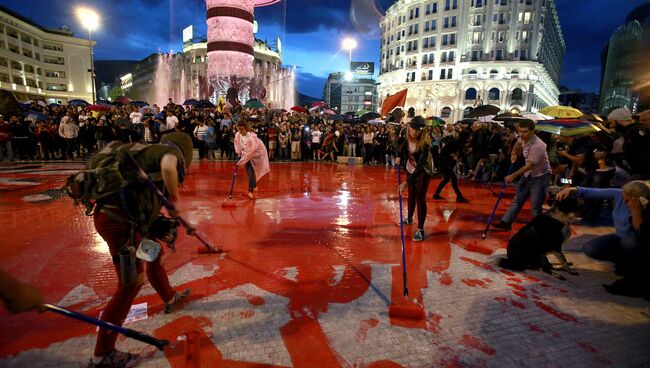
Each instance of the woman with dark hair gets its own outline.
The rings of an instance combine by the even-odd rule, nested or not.
[[[267,150],[263,143],[251,129],[249,123],[244,120],[240,120],[237,124],[237,132],[234,139],[235,152],[240,157],[237,163],[238,167],[246,167],[249,179],[249,184],[247,196],[252,199],[256,198],[253,192],[257,192],[257,182],[270,171],[268,155]]]
[[[433,168],[432,158],[430,150],[431,146],[431,138],[424,130],[425,122],[421,116],[417,116],[411,120],[407,131],[406,136],[401,143],[397,153],[396,165],[400,165],[403,161],[407,174],[407,180],[400,185],[399,190],[401,193],[408,185],[408,213],[407,218],[403,220],[405,225],[409,225],[413,223],[413,215],[417,205],[418,217],[418,227],[413,237],[413,241],[420,241],[424,240],[424,224],[427,212],[426,197],[427,192],[430,181],[433,174],[432,168]]]

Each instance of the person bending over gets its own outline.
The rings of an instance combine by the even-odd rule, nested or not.
[[[244,120],[240,120],[237,125],[237,132],[234,139],[235,151],[240,158],[237,164],[240,167],[246,167],[247,172],[249,179],[248,191],[247,196],[253,200],[257,191],[257,182],[265,175],[270,172],[268,153],[262,141],[258,138],[256,134],[250,130],[250,126],[248,122]]]

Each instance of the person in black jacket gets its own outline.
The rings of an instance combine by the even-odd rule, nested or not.
[[[426,196],[428,188],[432,175],[432,157],[430,152],[431,144],[431,138],[424,130],[425,122],[421,116],[416,116],[410,122],[409,127],[399,146],[396,164],[399,165],[404,162],[403,166],[407,172],[407,180],[400,185],[399,189],[401,193],[408,185],[408,214],[407,218],[403,220],[405,225],[409,225],[413,223],[413,215],[417,204],[418,218],[418,227],[413,237],[413,241],[420,241],[424,240],[424,232],[423,228],[427,213]]]
[[[439,169],[443,176],[443,180],[439,184],[433,197],[433,199],[444,199],[440,194],[444,187],[451,181],[453,189],[457,197],[457,202],[463,203],[467,203],[470,201],[464,197],[459,189],[456,175],[454,172],[454,168],[459,158],[461,146],[457,141],[451,141],[444,146],[440,154],[440,167]]]

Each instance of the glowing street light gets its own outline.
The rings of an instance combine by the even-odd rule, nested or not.
[[[96,99],[95,84],[94,59],[94,55],[93,44],[91,38],[92,32],[98,28],[100,23],[98,14],[94,10],[87,8],[77,8],[76,15],[83,27],[88,30],[88,38],[90,46],[91,71],[92,97],[92,104],[95,104]]]
[[[352,73],[352,69],[351,65],[352,61],[352,50],[357,47],[357,42],[355,39],[351,38],[345,38],[342,42],[342,48],[348,50],[349,50],[349,71],[350,75]],[[346,79],[347,81],[347,77],[346,75]]]

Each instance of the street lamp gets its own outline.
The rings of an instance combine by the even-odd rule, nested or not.
[[[92,31],[96,30],[99,26],[99,16],[94,10],[87,8],[78,8],[76,12],[77,16],[83,27],[88,30],[88,37],[90,48],[91,77],[92,99],[92,104],[95,104],[96,99],[95,84],[94,57],[93,44],[91,38]]]
[[[357,43],[355,39],[351,38],[345,38],[342,42],[342,48],[345,49],[349,50],[349,68],[350,74],[352,71],[351,65],[352,59],[352,50],[357,47]]]

